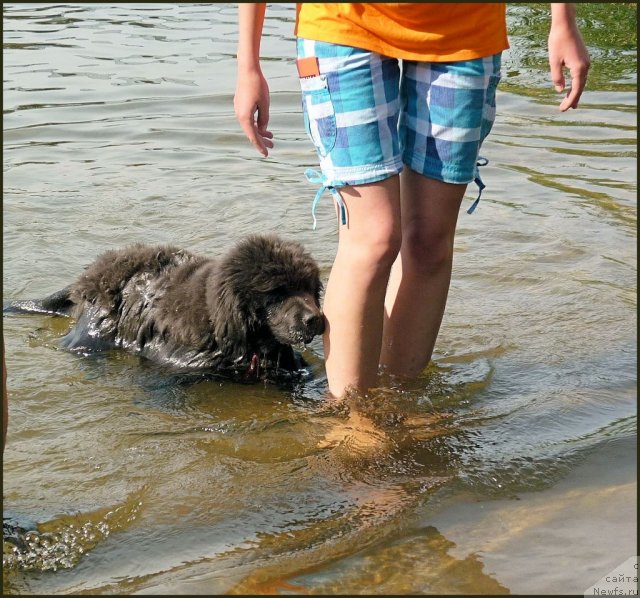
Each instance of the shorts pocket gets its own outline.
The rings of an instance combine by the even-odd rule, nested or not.
[[[493,126],[496,115],[496,93],[497,87],[501,79],[501,75],[498,73],[490,76],[484,102],[480,138],[481,142],[487,137]]]
[[[305,129],[320,155],[324,157],[333,149],[336,141],[337,129],[335,112],[327,82],[326,74],[317,76],[300,79],[302,94],[302,104]]]

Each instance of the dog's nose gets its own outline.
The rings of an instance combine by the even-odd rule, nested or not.
[[[314,336],[324,333],[324,327],[325,325],[323,316],[318,314],[308,314],[304,319],[304,324],[306,328],[309,332],[312,332]]]

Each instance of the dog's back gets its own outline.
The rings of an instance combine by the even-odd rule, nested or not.
[[[187,263],[198,260],[196,256],[185,250],[174,246],[152,246],[137,244],[128,247],[106,251],[90,264],[70,289],[70,299],[75,305],[82,306],[85,302],[106,309],[117,311],[123,298],[123,291],[134,280],[157,278],[167,271]]]
[[[149,357],[159,358],[171,348],[167,345],[165,331],[167,319],[164,303],[172,287],[182,286],[184,301],[182,312],[172,314],[174,321],[185,313],[195,316],[199,305],[198,293],[193,288],[191,294],[183,292],[193,277],[194,271],[210,260],[173,246],[152,246],[137,244],[126,248],[107,251],[96,259],[70,288],[69,297],[74,306],[70,314],[77,319],[76,327],[62,340],[64,346],[71,349],[92,349],[115,346],[131,350]],[[184,347],[184,339],[172,334],[173,345]],[[173,330],[181,329],[174,325]]]

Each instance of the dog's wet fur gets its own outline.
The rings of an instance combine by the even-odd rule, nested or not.
[[[317,264],[300,243],[271,235],[253,235],[241,241],[221,259],[200,256],[174,246],[152,246],[140,244],[105,252],[86,268],[83,274],[71,285],[41,300],[12,301],[3,311],[48,313],[71,316],[76,324],[60,342],[69,349],[87,352],[121,348],[184,371],[229,371],[241,375],[245,381],[257,379],[274,370],[292,372],[300,368],[302,361],[293,348],[307,343],[324,331],[324,318],[320,308],[321,283]]]

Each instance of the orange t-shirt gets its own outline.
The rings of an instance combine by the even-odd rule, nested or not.
[[[396,58],[423,61],[456,61],[487,57],[509,48],[506,27],[506,5],[501,3],[304,3],[297,3],[295,35],[299,37],[365,49]]]

